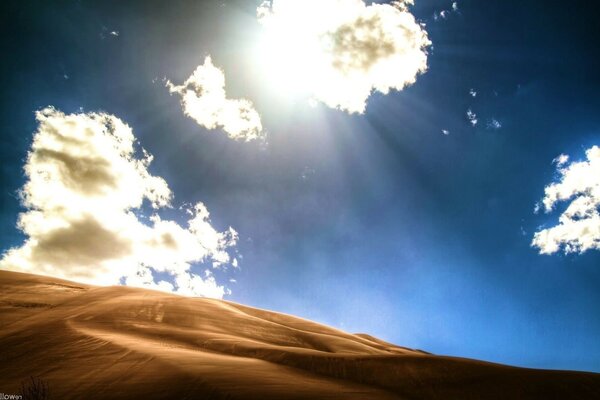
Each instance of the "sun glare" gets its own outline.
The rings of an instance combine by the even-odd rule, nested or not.
[[[259,21],[262,26],[262,35],[257,46],[257,59],[265,81],[272,83],[272,90],[285,94],[286,98],[303,98],[317,100],[329,106],[350,112],[364,113],[367,99],[373,91],[387,93],[391,89],[400,90],[414,82],[418,74],[427,69],[427,48],[431,43],[423,26],[417,22],[406,6],[407,0],[390,4],[375,4],[367,5],[361,0],[307,0],[302,2],[291,0],[273,0],[260,6],[257,12]]]
[[[272,18],[266,17],[261,20],[264,28],[258,44],[258,58],[261,68],[268,76],[268,80],[279,90],[285,91],[287,96],[310,96],[326,68],[329,61],[324,38],[318,31],[314,25],[310,27],[301,26],[306,19],[302,18]]]

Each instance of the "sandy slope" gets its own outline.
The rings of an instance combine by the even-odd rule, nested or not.
[[[521,369],[470,360],[436,356],[390,344],[367,335],[353,335],[302,319],[216,300],[180,297],[152,291],[122,287],[95,287],[39,276],[0,271],[0,393],[17,393],[22,380],[31,375],[43,377],[49,384],[53,399],[123,399],[128,398],[153,399],[407,399],[600,399],[600,374]]]

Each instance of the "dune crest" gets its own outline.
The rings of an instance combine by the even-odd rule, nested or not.
[[[352,334],[292,316],[256,309],[225,301],[184,297],[129,287],[94,287],[42,276],[0,271],[0,393],[18,393],[21,381],[31,376],[39,376],[49,383],[52,398],[70,399],[127,398],[161,399],[166,398],[240,399],[529,399],[600,398],[600,374],[523,369],[471,360],[439,356],[390,344],[366,334]]]

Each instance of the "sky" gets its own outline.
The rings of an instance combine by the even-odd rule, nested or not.
[[[129,284],[190,295],[205,295],[304,317],[351,332],[365,332],[397,344],[432,352],[537,368],[600,371],[600,74],[600,28],[594,18],[599,9],[590,2],[431,0],[373,6],[357,0],[294,1],[104,1],[66,0],[57,3],[7,0],[0,5],[2,63],[0,199],[0,267],[99,284]]]

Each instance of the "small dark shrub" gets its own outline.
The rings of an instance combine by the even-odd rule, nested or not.
[[[23,400],[49,400],[49,387],[47,382],[39,377],[35,377],[31,376],[30,378],[26,380],[21,383],[21,393],[23,397]]]

